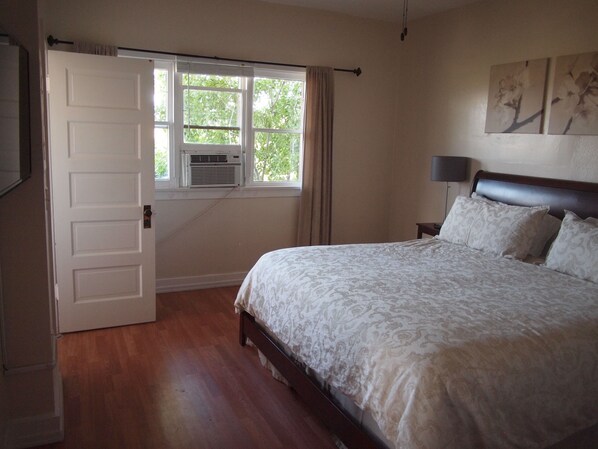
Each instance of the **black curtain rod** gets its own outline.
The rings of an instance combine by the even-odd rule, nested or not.
[[[223,58],[216,56],[206,56],[182,53],[177,53],[162,51],[125,47],[120,47],[119,45],[118,49],[121,50],[133,51],[165,55],[185,57],[209,59],[254,64],[263,64],[277,66],[289,67],[306,68],[305,65],[281,63],[265,61],[260,61],[229,58]],[[74,45],[73,41],[62,40],[55,38],[52,35],[48,35],[47,40],[50,47],[57,44],[63,44]],[[361,67],[354,68],[356,69],[333,68],[334,71],[354,73],[356,76],[360,76],[362,72]]]

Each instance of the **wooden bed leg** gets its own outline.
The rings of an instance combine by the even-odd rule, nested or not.
[[[245,333],[245,330],[244,325],[247,314],[247,313],[243,311],[240,315],[239,334],[239,342],[241,346],[245,346],[247,341],[247,337]]]

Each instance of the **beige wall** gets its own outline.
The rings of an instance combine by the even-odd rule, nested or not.
[[[0,25],[9,33],[15,36],[29,50],[31,105],[31,157],[32,173],[31,178],[0,199],[0,262],[2,269],[2,275],[4,296],[5,332],[20,342],[20,351],[7,351],[9,365],[16,366],[34,364],[41,359],[51,360],[52,350],[48,337],[43,345],[34,334],[45,335],[49,334],[50,328],[48,321],[50,303],[48,293],[48,267],[46,241],[44,186],[44,177],[41,116],[39,50],[37,27],[37,9],[34,2],[6,1],[1,5],[5,8],[1,17],[7,20]]]
[[[460,155],[474,159],[473,168],[530,175],[563,178],[598,182],[598,137],[530,135],[484,134],[490,67],[497,64],[594,51],[598,51],[598,2],[591,0],[503,0],[476,4],[410,23],[408,39],[401,45],[397,56],[400,63],[400,82],[397,113],[398,132],[395,142],[393,169],[392,207],[390,221],[390,239],[415,238],[416,231],[414,223],[418,221],[441,221],[444,207],[444,184],[428,181],[431,155]],[[465,183],[452,190],[466,193],[469,186]]]
[[[337,243],[387,240],[388,227],[388,195],[392,138],[393,89],[397,78],[393,71],[393,26],[387,23],[364,20],[333,14],[246,0],[178,0],[169,2],[132,0],[85,1],[77,0],[53,0],[46,26],[49,33],[66,40],[89,40],[122,46],[188,53],[351,68],[360,65],[364,73],[359,79],[350,74],[336,73],[336,110],[334,139],[333,240]],[[210,205],[210,200],[158,201],[156,205],[157,249],[157,279],[247,271],[264,251],[295,245],[298,199],[294,198],[226,199],[202,218],[188,223],[191,218]],[[173,229],[181,229],[180,233],[162,241]]]
[[[29,51],[31,147],[32,177],[0,199],[0,264],[2,272],[5,360],[5,370],[0,377],[0,401],[5,409],[5,414],[0,414],[6,424],[6,442],[4,432],[0,437],[0,441],[9,445],[23,444],[33,433],[59,431],[58,426],[50,430],[49,420],[60,421],[56,414],[58,406],[56,394],[59,388],[60,378],[54,362],[53,318],[53,304],[51,300],[51,261],[49,257],[46,220],[46,209],[47,203],[45,198],[43,102],[41,91],[43,80],[39,74],[43,73],[38,28],[38,10],[36,1],[2,0],[0,4],[0,27],[18,40]]]
[[[292,245],[296,235],[296,223],[298,212],[298,198],[263,198],[261,199],[225,199],[210,209],[216,200],[171,200],[158,202],[156,219],[158,230],[156,239],[158,278],[163,279],[211,274],[244,273],[254,264],[259,256],[278,247]]]

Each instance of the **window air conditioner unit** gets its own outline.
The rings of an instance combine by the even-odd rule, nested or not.
[[[183,175],[183,185],[186,187],[196,188],[207,187],[230,187],[239,186],[241,181],[241,164],[240,151],[229,150],[221,151],[191,150],[182,151]]]

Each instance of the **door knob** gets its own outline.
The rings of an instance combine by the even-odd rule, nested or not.
[[[144,205],[143,208],[143,224],[144,228],[151,228],[151,218],[153,214],[152,210],[151,209],[151,205]]]

